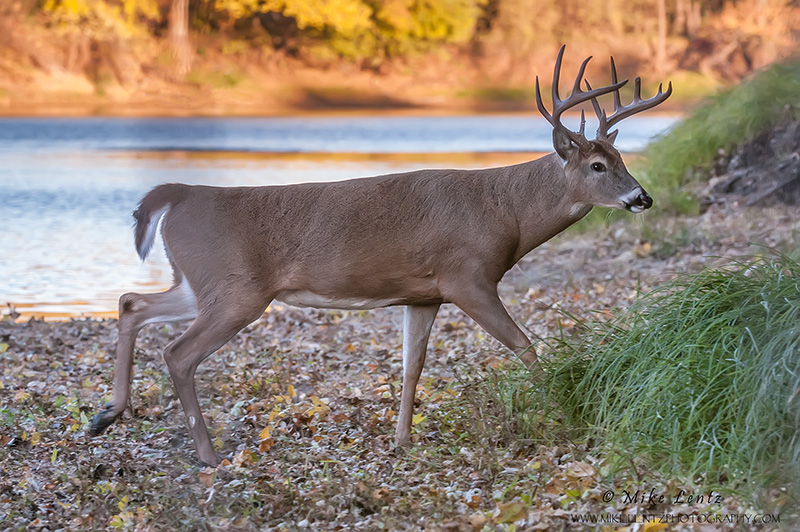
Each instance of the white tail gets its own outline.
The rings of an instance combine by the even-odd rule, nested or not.
[[[147,258],[154,242],[159,222],[164,214],[169,210],[169,202],[159,209],[153,212],[142,213],[142,218],[139,217],[140,211],[137,210],[133,217],[136,219],[135,240],[135,248],[142,261]]]
[[[555,153],[515,166],[478,170],[427,170],[331,183],[265,187],[221,188],[175,184],[160,185],[145,196],[136,212],[136,248],[143,259],[151,247],[159,217],[163,215],[162,234],[175,274],[175,285],[163,294],[124,294],[120,300],[113,401],[93,419],[91,434],[99,434],[119,416],[129,401],[133,348],[138,331],[149,322],[195,319],[186,332],[165,349],[164,358],[182,404],[200,459],[207,464],[218,464],[200,409],[194,386],[194,373],[200,362],[261,315],[270,302],[276,299],[296,305],[362,309],[404,304],[403,387],[395,442],[400,446],[409,444],[415,391],[424,363],[429,334],[440,304],[454,303],[497,339],[532,365],[537,360],[526,336],[509,315],[497,295],[497,285],[505,273],[527,253],[585,216],[596,205],[640,212],[652,206],[652,200],[628,172],[606,129],[619,119],[666,100],[671,90],[643,102],[638,91],[633,104],[607,120],[595,98],[614,92],[616,108],[620,110],[616,72],[611,86],[581,91],[585,60],[568,99],[560,100],[557,85],[564,48],[556,61],[553,90],[554,114],[546,112],[537,87],[537,104],[554,129]],[[597,140],[588,141],[582,132],[568,131],[559,121],[564,110],[591,99],[602,123]]]

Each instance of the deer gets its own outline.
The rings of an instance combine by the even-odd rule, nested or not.
[[[559,80],[565,47],[561,47],[556,60],[552,83],[552,114],[543,105],[538,75],[535,86],[537,109],[551,125],[554,152],[522,164],[486,169],[429,169],[335,182],[276,186],[216,187],[170,183],[157,186],[144,196],[135,212],[135,248],[144,262],[152,246],[161,219],[161,234],[175,281],[167,291],[147,294],[127,293],[120,297],[112,399],[93,419],[88,435],[97,437],[123,413],[130,399],[134,344],[139,331],[150,323],[192,321],[188,328],[164,349],[163,358],[180,401],[200,463],[213,467],[220,463],[208,433],[195,389],[195,373],[199,364],[262,315],[272,301],[312,308],[361,309],[403,306],[402,387],[394,442],[399,450],[409,446],[416,388],[425,362],[428,340],[440,305],[452,303],[529,366],[536,367],[538,357],[527,336],[509,314],[498,295],[498,282],[527,253],[585,217],[596,205],[639,213],[651,208],[653,200],[629,172],[613,144],[619,130],[608,130],[625,118],[660,104],[672,94],[672,84],[647,100],[641,97],[641,79],[636,77],[632,104],[621,105],[620,90],[629,80],[619,81],[612,56],[610,85],[594,89],[582,79],[591,56],[582,62],[568,98],[559,97]],[[560,120],[565,111],[590,101],[599,123],[595,140],[586,139],[584,111],[578,132],[566,128]],[[614,111],[609,117],[600,105],[598,97],[613,93]]]

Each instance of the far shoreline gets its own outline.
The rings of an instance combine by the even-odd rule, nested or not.
[[[92,92],[83,93],[57,92],[52,93],[30,92],[30,86],[12,93],[0,91],[0,118],[43,117],[55,118],[96,117],[152,118],[235,117],[274,118],[297,116],[361,116],[375,114],[387,116],[453,116],[491,114],[528,115],[540,117],[534,99],[507,100],[457,96],[401,100],[378,93],[362,94],[359,90],[345,91],[321,102],[297,101],[285,96],[280,97],[270,90],[259,91],[243,97],[227,94],[209,95],[201,91],[188,91],[177,99],[175,94],[167,94],[162,98],[149,96],[114,99],[98,95]],[[665,102],[663,109],[653,112],[651,116],[683,114],[702,97],[698,96]],[[593,117],[592,109],[588,105],[584,110]],[[290,92],[295,89],[287,86],[283,91]],[[16,96],[25,92],[26,97]],[[579,110],[568,113],[577,115]]]

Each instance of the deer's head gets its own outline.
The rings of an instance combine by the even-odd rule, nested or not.
[[[565,46],[561,46],[556,62],[552,86],[553,114],[547,111],[542,101],[538,77],[536,79],[536,97],[538,109],[553,127],[553,142],[555,150],[562,161],[566,177],[573,187],[579,202],[589,205],[622,209],[638,213],[650,208],[653,202],[649,195],[628,171],[619,152],[612,146],[619,130],[608,132],[610,128],[626,117],[656,106],[666,100],[672,93],[671,81],[665,92],[660,84],[657,95],[644,101],[641,97],[641,79],[636,77],[633,102],[626,106],[621,105],[619,89],[629,81],[618,82],[613,57],[611,61],[612,85],[593,89],[585,80],[586,90],[581,89],[585,68],[591,57],[584,59],[577,75],[570,96],[563,100],[559,96],[558,85]],[[585,118],[582,110],[580,130],[576,132],[569,130],[560,121],[563,111],[590,100],[599,122],[596,138],[588,141],[585,135]],[[614,93],[614,113],[609,117],[597,101],[598,96]]]

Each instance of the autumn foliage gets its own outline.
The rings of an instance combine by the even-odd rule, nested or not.
[[[557,46],[566,41],[598,56],[603,51],[613,52],[641,73],[683,70],[732,81],[792,51],[800,22],[800,8],[789,0],[658,0],[608,0],[599,10],[597,4],[572,0],[268,0],[16,0],[0,8],[0,58],[0,74],[17,75],[9,64],[21,60],[44,71],[60,68],[86,75],[95,82],[108,75],[123,84],[138,75],[177,65],[181,77],[211,56],[225,56],[241,63],[268,69],[292,60],[319,69],[347,63],[382,74],[421,65],[408,60],[424,57],[435,61],[441,77],[455,62],[474,73],[471,81],[503,86],[530,85],[534,72],[550,64]]]

